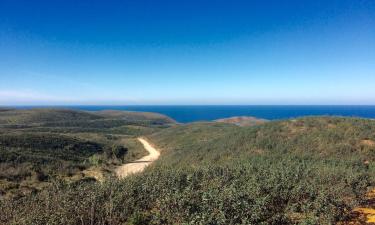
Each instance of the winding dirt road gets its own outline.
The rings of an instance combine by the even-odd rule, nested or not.
[[[143,145],[145,149],[149,152],[149,155],[143,157],[133,162],[129,163],[123,165],[118,167],[115,172],[118,178],[124,178],[127,176],[132,174],[141,172],[149,165],[154,161],[158,159],[160,155],[160,152],[150,145],[148,141],[142,138],[138,138],[138,142],[139,140]]]

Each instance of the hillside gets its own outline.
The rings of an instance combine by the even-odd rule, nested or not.
[[[169,126],[175,122],[171,119],[158,114],[148,113],[120,112],[90,112],[59,109],[42,109],[22,110],[8,109],[0,111],[0,198],[17,198],[29,193],[34,193],[40,191],[53,182],[61,181],[72,181],[84,179],[91,176],[87,171],[108,174],[114,166],[140,158],[147,153],[135,138],[141,135],[148,134]]]
[[[121,111],[111,110],[104,110],[102,111],[94,112],[94,114],[99,115],[105,117],[117,118],[122,119],[129,121],[151,121],[155,123],[163,124],[170,123],[176,123],[176,121],[164,115],[158,113],[144,112]]]
[[[93,114],[80,111],[69,110],[63,109],[40,109],[20,110],[14,109],[10,110],[0,111],[0,124],[19,124],[17,125],[26,124],[30,125],[33,124],[39,124],[52,122],[67,121],[93,120],[103,118]]]
[[[240,127],[229,125],[222,123],[194,123],[165,129],[151,136],[152,140],[162,149],[167,152],[175,155],[179,154],[185,157],[179,163],[195,164],[199,162],[218,163],[218,160],[225,160],[247,156],[275,154],[282,154],[286,153],[300,156],[304,155],[324,159],[331,157],[339,159],[357,159],[361,161],[367,160],[372,161],[375,159],[374,145],[375,137],[375,121],[371,120],[346,118],[324,117],[307,117],[294,120],[274,121],[257,126],[249,127]],[[190,154],[205,154],[202,156],[192,156],[194,160],[188,162],[186,156]],[[177,160],[177,157],[173,156],[173,161]],[[170,154],[166,154],[165,157],[170,156]]]
[[[352,118],[318,117],[308,117],[294,120],[276,121],[249,127],[241,127],[224,123],[195,123],[162,128],[146,137],[161,150],[161,157],[143,173],[120,181],[110,179],[103,184],[89,183],[78,183],[74,185],[59,184],[31,196],[27,196],[18,200],[1,202],[0,208],[4,213],[0,218],[0,222],[7,223],[12,221],[18,224],[49,224],[53,223],[76,224],[170,224],[334,224],[340,221],[348,220],[351,210],[358,205],[363,204],[366,194],[375,184],[375,121]]]
[[[239,117],[234,117],[226,118],[215,120],[215,122],[219,122],[226,123],[234,124],[240,126],[250,126],[259,125],[267,122],[268,120],[245,116],[237,116]]]
[[[151,133],[160,128],[168,127],[176,122],[167,116],[154,113],[150,113],[118,111],[107,111],[91,112],[62,109],[36,109],[24,110],[10,109],[12,110],[0,111],[0,127],[4,130],[9,129],[36,132],[78,133],[85,132],[110,134],[139,135],[146,133]]]

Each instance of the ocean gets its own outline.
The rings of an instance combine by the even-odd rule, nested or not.
[[[49,106],[48,107],[76,109],[89,111],[108,110],[127,110],[132,111],[155,112],[169,116],[179,122],[184,123],[199,121],[206,121],[235,116],[251,116],[271,120],[287,119],[305,116],[341,116],[354,117],[371,118],[375,119],[375,106],[330,106],[326,105],[322,106],[273,106],[269,105],[265,106],[259,106],[251,105],[247,106],[243,105],[234,106],[236,105],[224,106],[217,105],[197,106],[116,106],[96,106],[92,105],[88,106]],[[19,108],[31,108],[36,107],[40,108],[42,106],[20,106]]]

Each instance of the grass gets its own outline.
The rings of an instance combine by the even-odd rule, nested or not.
[[[202,224],[333,224],[346,219],[351,209],[360,204],[369,188],[375,184],[375,146],[371,144],[375,139],[375,121],[353,118],[319,117],[307,117],[294,120],[276,121],[253,127],[239,127],[231,124],[215,123],[196,123],[156,129],[147,136],[162,152],[160,159],[142,173],[120,181],[109,179],[103,183],[81,181],[72,183],[58,182],[40,192],[15,200],[0,201],[0,223],[9,224]],[[85,138],[89,139],[93,138],[85,133]]]
[[[175,121],[161,115],[150,113],[118,112],[90,112],[61,109],[39,109],[25,110],[3,109],[0,114],[0,198],[18,198],[30,193],[38,192],[57,180],[74,180],[78,177],[83,178],[87,170],[94,171],[110,170],[115,166],[123,163],[132,161],[146,154],[142,146],[136,141],[136,137],[154,132],[168,126]]]

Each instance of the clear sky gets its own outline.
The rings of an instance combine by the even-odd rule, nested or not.
[[[29,104],[229,104],[375,104],[375,1],[347,0],[274,1],[200,0],[148,0],[99,1],[57,0],[34,1],[0,0],[0,105]]]

